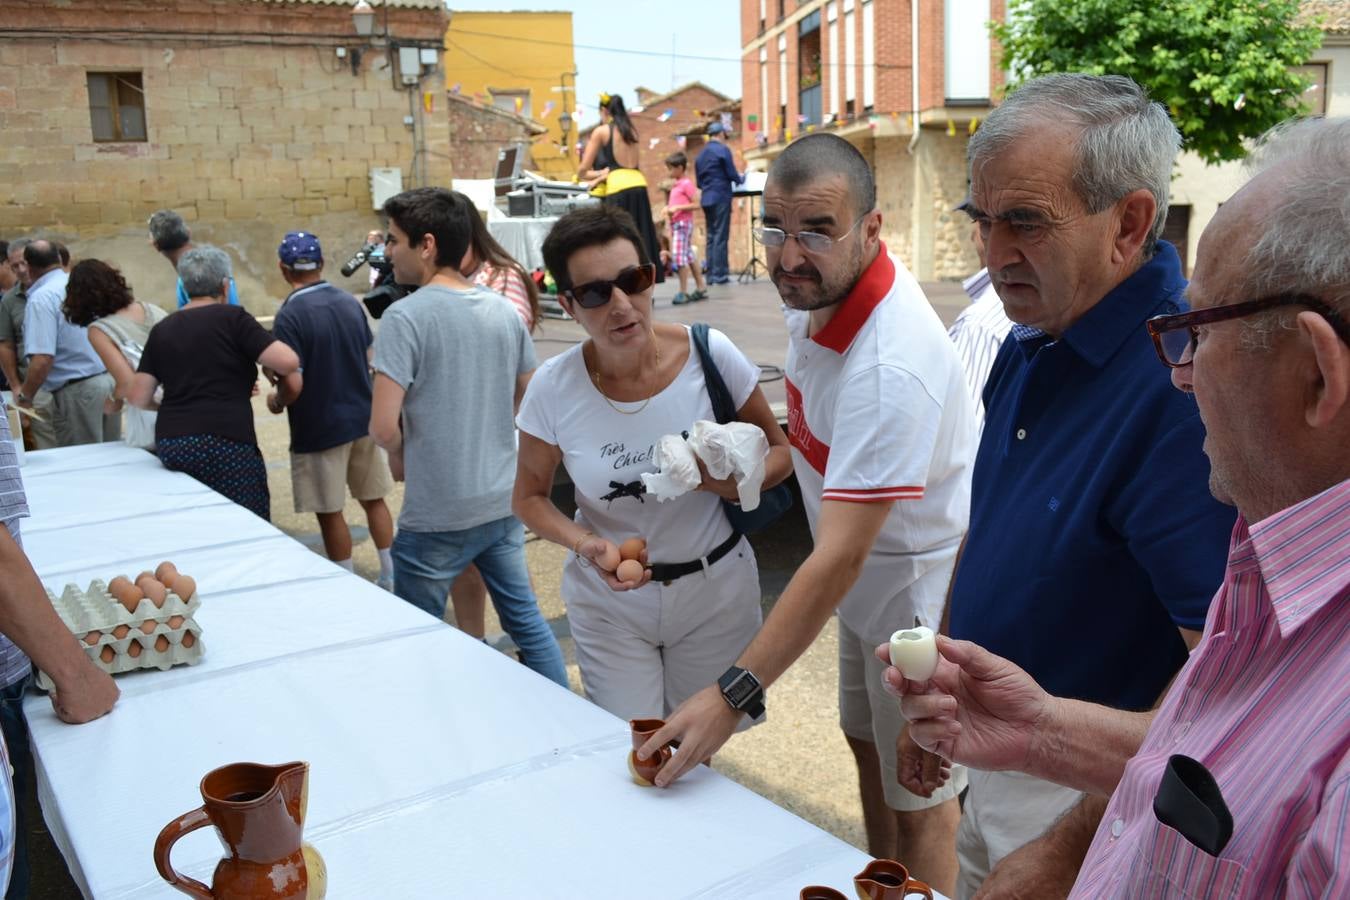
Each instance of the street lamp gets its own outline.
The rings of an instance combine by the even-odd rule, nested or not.
[[[568,142],[568,136],[573,123],[573,119],[570,113],[564,110],[559,117],[559,123],[564,147],[566,147]]]
[[[352,19],[357,34],[362,37],[368,37],[372,35],[374,30],[375,11],[366,0],[359,0],[352,8]]]

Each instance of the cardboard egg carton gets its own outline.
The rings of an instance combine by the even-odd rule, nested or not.
[[[185,600],[170,590],[161,606],[156,606],[148,597],[142,598],[132,613],[108,592],[106,583],[96,578],[84,592],[76,584],[68,584],[59,597],[48,590],[47,594],[62,621],[79,640],[86,653],[98,668],[113,675],[137,669],[157,668],[163,671],[180,664],[193,665],[202,659],[204,651],[200,627],[192,616],[201,604],[197,594]],[[46,672],[39,672],[36,682],[40,689],[50,691],[54,684]],[[104,659],[106,647],[111,649],[112,660]],[[91,645],[87,639],[93,632],[99,635]],[[191,646],[183,646],[184,636],[189,634]],[[132,643],[140,647],[139,653],[133,657]],[[168,623],[177,617],[182,617],[175,627]]]

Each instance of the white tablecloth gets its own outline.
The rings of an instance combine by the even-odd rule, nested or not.
[[[624,760],[629,744],[627,724],[322,558],[189,478],[165,471],[150,455],[113,444],[29,454],[23,473],[34,517],[23,524],[26,550],[49,588],[138,572],[167,558],[198,580],[206,656],[199,666],[119,675],[122,698],[110,716],[76,728],[59,723],[43,695],[26,701],[42,802],[49,827],[86,897],[179,897],[154,871],[150,850],[162,825],[200,804],[198,782],[206,771],[232,761],[310,761],[310,802],[305,834],[328,862],[330,898],[489,897],[795,897],[801,886],[818,882],[847,890],[866,855],[702,766],[670,790],[641,789],[630,782]],[[222,850],[204,829],[179,840],[172,859],[179,872],[207,881]]]

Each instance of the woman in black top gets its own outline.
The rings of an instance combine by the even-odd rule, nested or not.
[[[601,124],[592,131],[579,165],[580,176],[591,185],[591,194],[628,212],[635,222],[650,259],[659,259],[660,249],[645,178],[639,168],[640,156],[637,131],[627,113],[621,97],[617,95],[601,94],[600,99]],[[664,280],[664,271],[658,266],[656,278],[658,282]],[[616,132],[620,139],[616,142]]]
[[[251,397],[256,384],[258,363],[279,378],[278,391],[287,404],[300,394],[299,358],[292,348],[272,336],[246,310],[226,303],[230,278],[230,257],[211,245],[199,245],[182,256],[177,270],[190,302],[151,329],[127,398],[135,407],[158,410],[155,428],[156,453],[168,469],[184,472],[265,519],[270,519],[270,499],[265,468],[254,430]],[[156,404],[154,394],[161,382],[164,387],[163,400]]]

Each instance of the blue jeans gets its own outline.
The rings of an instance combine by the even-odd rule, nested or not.
[[[395,593],[406,601],[442,620],[452,582],[471,563],[478,565],[504,629],[521,651],[522,661],[533,670],[566,688],[568,684],[562,652],[534,597],[523,552],[524,528],[514,516],[510,516],[460,531],[440,532],[414,532],[399,528],[392,546]]]
[[[15,823],[14,840],[14,854],[8,890],[4,896],[9,900],[22,900],[27,897],[30,877],[27,847],[27,824],[24,809],[24,798],[28,783],[33,779],[33,766],[29,741],[29,733],[23,709],[23,697],[32,676],[27,676],[10,686],[0,689],[0,723],[14,772],[13,778]]]
[[[713,280],[729,280],[728,245],[731,215],[731,199],[703,207],[706,221],[707,237],[707,251],[708,279]]]

